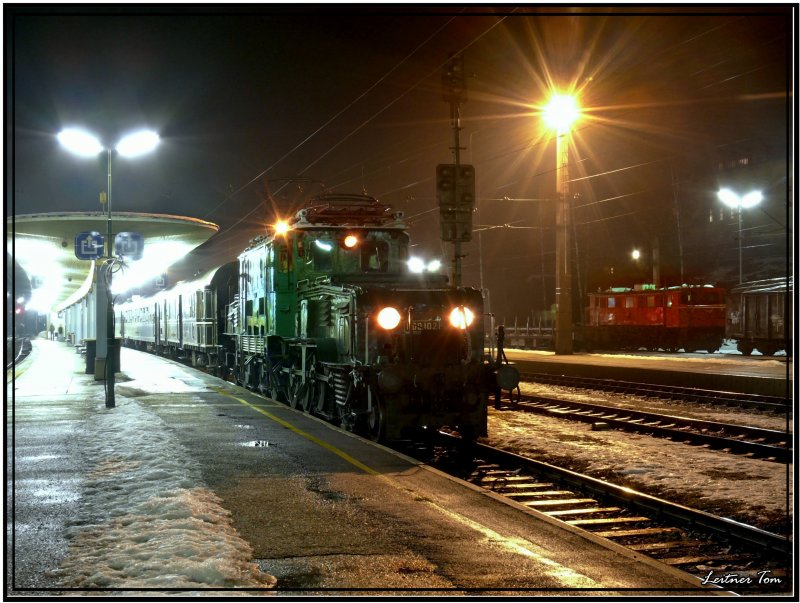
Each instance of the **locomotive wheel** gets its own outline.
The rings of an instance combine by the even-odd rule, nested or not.
[[[742,354],[746,356],[751,356],[753,349],[754,349],[752,345],[745,343],[738,343],[737,346],[737,350]]]
[[[375,403],[366,418],[366,423],[367,433],[370,439],[377,442],[382,441],[385,437],[385,411],[383,402],[375,398]]]
[[[263,388],[267,391],[270,398],[277,402],[288,402],[286,395],[286,390],[285,379],[281,370],[281,365],[276,363],[271,369],[265,369],[265,374],[264,378],[266,381]]]
[[[302,377],[292,373],[289,378],[287,397],[289,403],[292,408],[302,411],[306,410],[309,388],[307,382],[303,382]],[[296,365],[293,370],[300,368]]]
[[[290,404],[292,408],[302,411],[306,410],[309,387],[307,383],[300,383],[292,393],[290,401]]]
[[[308,405],[308,383],[299,383],[300,378],[297,377],[298,382],[289,386],[289,406],[300,411],[304,411]]]
[[[248,364],[241,368],[240,374],[239,385],[247,389],[252,390],[254,381],[253,373],[252,364]]]

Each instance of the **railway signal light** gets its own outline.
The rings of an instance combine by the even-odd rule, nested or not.
[[[441,236],[443,241],[454,241],[469,242],[472,237],[472,214],[474,209],[475,195],[475,171],[473,165],[439,164],[436,169],[436,178],[437,196],[440,212],[440,218]]]
[[[450,60],[442,74],[442,94],[443,100],[456,104],[467,100],[467,93],[462,55],[452,55]]]

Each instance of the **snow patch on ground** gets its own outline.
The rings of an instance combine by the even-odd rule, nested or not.
[[[488,443],[533,458],[573,459],[583,473],[606,477],[615,475],[619,478],[616,482],[644,489],[657,489],[664,498],[670,499],[669,493],[679,494],[694,490],[706,510],[712,511],[717,506],[730,509],[731,504],[755,524],[766,511],[791,517],[793,496],[792,466],[748,458],[653,437],[616,431],[592,431],[589,424],[528,413],[490,409]]]
[[[111,588],[124,590],[131,588],[272,588],[276,578],[263,572],[252,561],[252,550],[232,526],[230,513],[221,506],[221,500],[203,484],[199,466],[170,435],[162,420],[133,400],[118,398],[116,409],[99,408],[84,427],[82,449],[89,462],[94,462],[83,488],[81,510],[67,532],[71,547],[58,573],[64,588]]]

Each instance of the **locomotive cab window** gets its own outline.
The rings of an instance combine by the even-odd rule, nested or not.
[[[386,241],[378,240],[366,240],[361,247],[361,268],[362,272],[385,272],[388,270],[389,246]]]
[[[321,239],[316,239],[310,247],[313,269],[319,272],[328,272],[332,270],[333,264],[333,254],[334,246],[333,241]]]

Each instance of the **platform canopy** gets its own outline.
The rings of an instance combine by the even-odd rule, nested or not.
[[[7,251],[27,274],[31,282],[31,296],[26,305],[28,309],[43,313],[57,312],[85,296],[93,283],[95,261],[76,257],[76,238],[80,233],[95,232],[105,236],[108,229],[108,215],[100,212],[66,212],[61,213],[27,214],[7,218]],[[215,224],[194,218],[161,214],[121,212],[112,214],[112,233],[133,232],[142,236],[144,244],[141,260],[125,261],[123,269],[114,273],[112,291],[116,294],[141,285],[165,272],[167,268],[215,234],[219,227]]]

